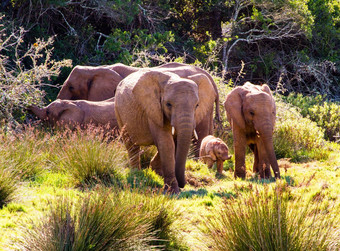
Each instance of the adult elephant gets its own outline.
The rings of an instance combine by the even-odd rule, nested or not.
[[[185,164],[192,136],[197,123],[199,123],[206,115],[214,103],[214,88],[210,80],[203,74],[196,74],[184,79],[173,73],[159,71],[154,70],[144,70],[133,73],[128,76],[121,81],[117,88],[116,95],[115,108],[117,119],[119,126],[123,131],[123,139],[128,151],[132,167],[140,167],[140,157],[139,159],[140,146],[145,145],[156,145],[158,152],[152,161],[155,166],[159,167],[165,183],[165,189],[175,193],[179,193],[179,187],[184,187],[185,183]]]
[[[39,119],[47,121],[53,125],[59,125],[63,127],[68,127],[73,129],[77,126],[85,127],[89,124],[100,125],[104,126],[109,125],[110,131],[113,129],[118,129],[118,125],[115,114],[114,109],[115,104],[114,101],[115,97],[107,100],[98,102],[83,100],[62,100],[58,99],[54,101],[47,106],[42,108],[35,106],[31,106],[30,109]]]
[[[271,93],[270,88],[266,85],[258,86],[247,82],[242,86],[234,88],[227,96],[224,104],[228,119],[232,127],[235,157],[235,169],[234,176],[237,177],[245,178],[246,172],[245,160],[246,146],[248,145],[254,154],[254,160],[253,171],[260,174],[260,178],[271,178],[271,173],[270,166],[272,167],[275,177],[280,179],[280,172],[274,150],[273,143],[273,133],[276,116],[276,107],[274,99]]]
[[[99,66],[95,67],[89,66],[76,66],[72,71],[64,83],[56,99],[69,100],[81,100],[98,101],[102,101],[114,97],[117,85],[124,78],[110,66]]]

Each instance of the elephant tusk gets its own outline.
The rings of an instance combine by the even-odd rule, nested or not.
[[[197,140],[198,140],[198,136],[196,130],[194,128],[194,135],[196,139]]]
[[[172,127],[172,134],[174,137],[175,133],[175,129],[176,128]]]

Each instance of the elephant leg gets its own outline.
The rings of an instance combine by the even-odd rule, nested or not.
[[[269,161],[268,161],[265,149],[263,145],[259,142],[258,142],[256,146],[256,147],[258,150],[258,159],[259,165],[258,163],[259,168],[259,172],[260,176],[262,179],[267,178],[268,174],[268,167],[269,169],[269,174],[270,172],[270,165],[268,165]]]
[[[254,159],[253,170],[254,173],[259,173],[260,171],[259,163],[259,159],[258,150],[256,144],[250,144],[249,146],[252,151],[254,155]]]
[[[153,158],[152,159],[150,165],[153,170],[159,175],[163,177],[163,174],[161,161],[159,152],[157,150],[157,152]]]
[[[158,160],[161,164],[162,170],[165,186],[165,191],[169,191],[171,193],[179,193],[179,188],[175,173],[175,146],[173,138],[171,134],[171,129],[167,130],[165,128],[161,128],[156,125],[150,121],[150,130],[156,146],[158,150],[159,157],[155,155],[155,165]]]
[[[203,162],[209,167],[207,168],[212,168],[212,167],[214,163],[214,161],[210,158],[203,158]]]
[[[217,162],[217,172],[221,174],[222,174],[223,170],[223,162],[225,161],[218,159]]]
[[[235,167],[234,176],[235,178],[239,177],[244,179],[246,176],[246,170],[245,159],[247,142],[246,141],[246,137],[243,133],[238,130],[233,130],[234,149],[235,155]]]
[[[195,139],[193,140],[195,148],[195,157],[199,157],[199,154],[201,143],[204,137],[208,136],[213,134],[213,114],[211,110],[210,114],[205,117],[201,122],[197,124],[195,129],[197,133],[198,139],[199,140]]]
[[[122,134],[122,138],[126,148],[128,152],[129,160],[130,164],[132,168],[136,168],[141,169],[140,156],[140,146],[137,145],[132,142],[131,139],[125,129],[123,127]]]

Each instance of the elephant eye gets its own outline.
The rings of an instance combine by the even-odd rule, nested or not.
[[[74,87],[73,86],[69,86],[69,90],[72,91],[74,90]]]
[[[196,110],[198,108],[199,104],[197,104],[196,106]]]
[[[252,111],[250,111],[250,115],[253,116],[256,114]]]
[[[50,111],[48,109],[46,112],[46,115],[49,115],[50,113]]]
[[[166,103],[166,105],[169,109],[170,108],[173,106],[169,103]]]

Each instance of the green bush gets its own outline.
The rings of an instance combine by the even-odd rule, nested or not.
[[[335,136],[340,136],[340,103],[325,102],[321,105],[315,105],[308,110],[311,120],[315,121],[316,122],[318,126],[325,129],[325,133],[326,139],[333,140],[338,140],[340,139]]]
[[[324,137],[324,131],[322,128],[318,127],[316,123],[307,118],[302,117],[298,110],[281,102],[277,102],[277,108],[278,112],[274,135],[274,146],[275,152],[278,158],[290,158],[294,161],[299,161],[313,159],[326,159],[329,154]]]
[[[205,223],[211,243],[215,250],[236,250],[238,251],[259,250],[328,250],[336,238],[336,227],[339,222],[339,217],[330,214],[327,210],[327,208],[323,208],[322,203],[313,201],[304,202],[301,200],[292,200],[289,188],[286,184],[279,184],[275,187],[265,186],[263,191],[259,187],[255,187],[253,192],[245,198],[225,201],[223,207],[220,212],[213,217],[208,218]]]
[[[318,95],[313,97],[314,96],[304,96],[301,94],[291,93],[286,97],[282,98],[287,102],[299,108],[302,115],[309,118],[313,121],[317,123],[317,125],[325,130],[325,138],[328,140],[334,140],[338,139],[334,136],[339,136],[340,130],[340,104],[337,102],[330,102],[325,100],[325,96]]]

